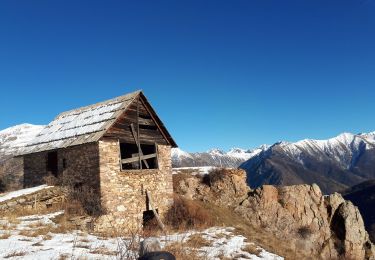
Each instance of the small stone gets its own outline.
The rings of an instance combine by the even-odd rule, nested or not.
[[[126,211],[126,207],[122,205],[121,205],[117,207],[117,210],[121,212],[122,212]]]

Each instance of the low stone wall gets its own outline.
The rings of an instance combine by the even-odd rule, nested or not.
[[[53,205],[63,203],[65,200],[65,194],[61,188],[52,186],[53,187],[47,187],[41,190],[36,191],[28,194],[15,197],[5,201],[0,202],[0,214],[3,212],[10,212],[18,210],[26,209],[45,208],[51,207]]]

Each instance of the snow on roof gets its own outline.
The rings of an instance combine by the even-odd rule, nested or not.
[[[34,140],[27,144],[25,148],[20,151],[19,155],[32,153],[67,147],[92,142],[96,142],[115,121],[118,117],[132,102],[142,91],[137,91],[113,99],[88,106],[68,111],[60,114],[37,135]]]

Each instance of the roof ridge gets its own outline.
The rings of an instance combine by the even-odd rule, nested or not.
[[[73,114],[73,112],[82,113],[82,111],[88,110],[94,108],[92,107],[96,107],[98,108],[102,106],[108,105],[108,103],[120,103],[124,101],[124,100],[128,100],[132,98],[133,98],[143,92],[142,91],[141,89],[130,93],[128,93],[124,95],[119,96],[103,101],[93,104],[85,106],[72,109],[62,112],[55,117],[55,119],[69,115]]]

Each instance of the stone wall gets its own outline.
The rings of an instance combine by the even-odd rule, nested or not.
[[[47,154],[46,152],[42,152],[40,153],[32,154],[28,155],[24,155],[24,188],[35,187],[46,183],[44,179],[48,174],[46,168],[46,158]]]
[[[0,192],[5,191],[11,191],[21,189],[23,188],[24,177],[23,172],[23,158],[21,157],[15,157],[17,158],[12,158],[8,159],[0,164],[0,178],[2,187],[0,187]]]
[[[98,143],[89,143],[81,145],[57,150],[58,154],[58,176],[64,184],[69,184],[72,186],[80,186],[85,185],[99,191],[99,164]],[[47,156],[48,152],[41,152],[24,156],[24,188],[37,186],[45,183],[45,177],[53,175],[47,171]],[[65,162],[65,168],[64,165],[64,160]]]
[[[59,205],[65,201],[65,194],[63,190],[58,187],[47,187],[37,191],[24,195],[18,196],[14,198],[4,201],[0,201],[0,214],[3,212],[12,212],[17,210],[32,209],[36,209],[34,208],[40,209],[49,207],[54,205],[59,203]]]
[[[119,145],[117,140],[105,138],[99,141],[100,169],[100,174],[102,201],[102,205],[106,211],[106,215],[101,217],[97,222],[97,230],[107,230],[111,228],[117,229],[121,227],[121,230],[137,230],[141,228],[143,221],[143,212],[149,209],[146,200],[146,190],[150,192],[155,207],[162,218],[173,202],[173,190],[171,160],[171,151],[170,146],[158,145],[158,169],[130,170],[122,171],[120,168],[119,154],[120,155]]]

